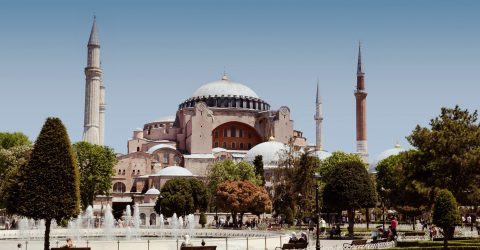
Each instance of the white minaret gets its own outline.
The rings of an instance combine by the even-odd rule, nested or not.
[[[102,81],[101,77],[102,75],[102,71],[100,67],[100,45],[97,32],[96,23],[96,19],[94,16],[94,19],[87,47],[88,47],[88,53],[87,66],[85,69],[86,80],[85,89],[85,101],[84,124],[84,129],[83,140],[93,144],[99,144],[103,143],[103,137],[101,140],[99,135],[103,134],[103,129],[101,131],[100,116],[101,91]],[[104,114],[104,106],[102,112]],[[103,121],[101,126],[103,127]]]
[[[314,118],[316,122],[316,142],[315,151],[319,151],[323,150],[322,131],[322,123],[323,119],[322,108],[322,104],[320,95],[319,90],[319,82],[317,79],[316,103],[316,113],[314,117]]]

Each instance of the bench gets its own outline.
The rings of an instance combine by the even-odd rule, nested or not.
[[[365,239],[362,240],[352,240],[352,242],[350,243],[344,243],[343,245],[343,249],[352,249],[352,246],[354,250],[355,246],[363,246],[367,244],[367,240]]]
[[[183,246],[182,245],[181,250],[216,250],[216,247],[218,246]]]
[[[281,247],[277,247],[274,249],[283,249],[281,250],[288,249],[306,249],[308,245],[308,242],[301,242],[299,243],[286,243]]]
[[[56,248],[51,248],[51,250],[63,250],[68,249],[83,250],[91,250],[91,248],[89,247],[75,247],[71,248],[65,247],[60,247]]]

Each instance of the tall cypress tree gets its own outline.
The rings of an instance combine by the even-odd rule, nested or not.
[[[66,129],[59,118],[47,118],[45,123],[36,141],[28,164],[20,168],[16,176],[16,184],[14,188],[18,188],[16,196],[7,198],[8,203],[7,210],[20,215],[37,220],[44,219],[46,228],[45,229],[44,250],[49,250],[49,242],[50,228],[52,220],[60,221],[65,219],[69,219],[79,214],[79,202],[80,198],[79,185],[79,173],[76,160],[74,156],[73,151]]]
[[[264,186],[265,184],[264,170],[263,157],[262,155],[256,155],[254,159],[253,164],[255,167],[255,174],[260,177],[261,181],[261,182],[260,186]]]

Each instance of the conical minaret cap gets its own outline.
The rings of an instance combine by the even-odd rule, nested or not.
[[[361,58],[361,42],[359,42],[358,49],[358,57],[357,70],[357,74],[364,74],[363,67],[362,59]]]
[[[100,43],[98,34],[96,24],[96,18],[94,15],[94,19],[92,27],[91,32],[88,43],[88,45],[100,46]]]

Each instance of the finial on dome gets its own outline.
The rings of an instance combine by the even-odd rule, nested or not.
[[[228,81],[228,77],[226,72],[225,69],[223,75],[222,80],[227,81]]]
[[[274,136],[270,136],[269,141],[275,141],[275,140]]]
[[[397,148],[401,148],[401,146],[398,142],[398,140],[394,147]]]

